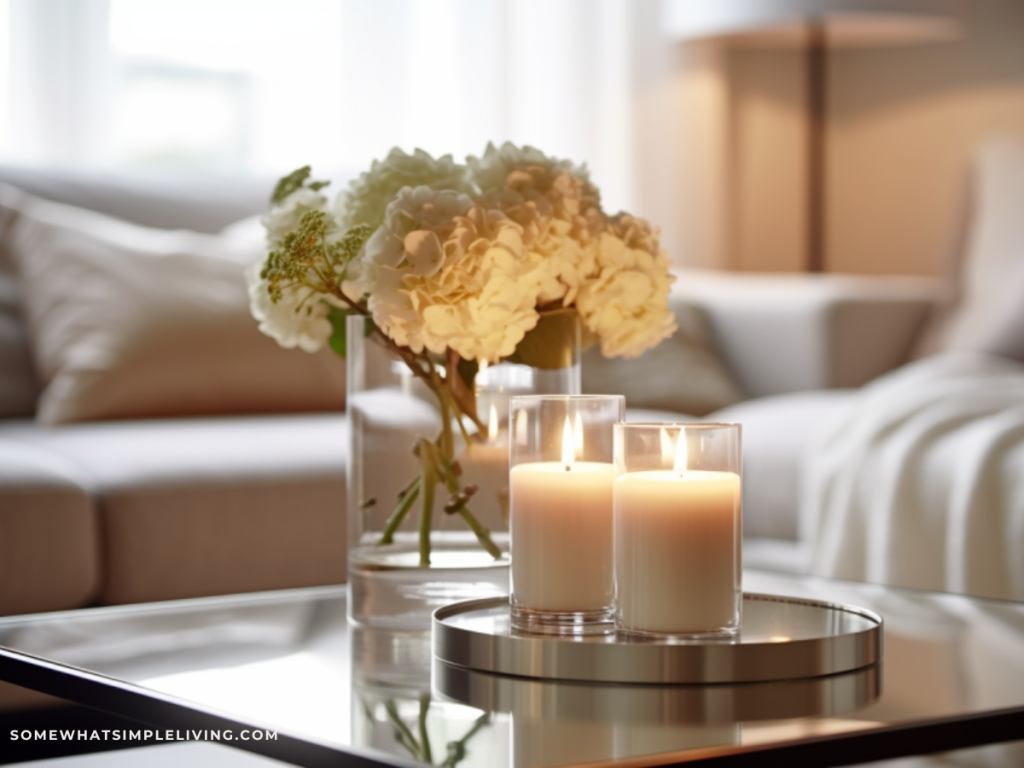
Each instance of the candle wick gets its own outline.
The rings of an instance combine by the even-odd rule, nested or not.
[[[570,466],[568,465],[566,465],[565,469],[568,473],[570,470]]]

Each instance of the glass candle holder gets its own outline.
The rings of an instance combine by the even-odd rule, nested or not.
[[[619,424],[615,424],[614,539],[617,631],[631,634],[686,638],[731,637],[739,631],[742,604],[741,565],[742,504],[741,497],[741,426],[737,424]]]
[[[617,395],[539,396],[511,397],[510,497],[511,599],[512,626],[518,630],[554,634],[611,633],[614,629],[614,592],[612,531],[613,425],[624,418],[625,398]]]

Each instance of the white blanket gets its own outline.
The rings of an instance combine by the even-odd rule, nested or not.
[[[918,361],[866,385],[848,411],[826,427],[806,458],[801,503],[801,538],[809,544],[810,570],[816,574],[1024,601],[1024,366],[1000,358],[957,353]]]

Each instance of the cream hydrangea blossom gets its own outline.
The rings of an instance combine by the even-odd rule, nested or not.
[[[601,210],[599,194],[584,168],[548,156],[538,150],[506,143],[499,148],[489,144],[483,155],[458,166],[448,155],[436,160],[419,149],[410,155],[395,149],[340,195],[332,212],[318,182],[308,182],[308,167],[281,181],[299,185],[264,216],[270,250],[281,249],[289,234],[285,260],[267,268],[277,273],[274,287],[254,271],[251,286],[253,309],[262,330],[288,346],[316,349],[336,331],[329,319],[331,305],[368,314],[390,339],[416,354],[454,350],[464,358],[493,361],[512,354],[525,333],[535,326],[540,313],[565,307],[577,309],[588,332],[599,337],[604,356],[636,356],[676,330],[668,299],[672,278],[655,230],[642,220],[623,214],[610,218]],[[306,272],[307,247],[321,248],[330,265]],[[363,225],[363,234],[343,258],[335,256],[356,231]],[[314,240],[303,217],[312,212],[321,216]]]
[[[328,318],[330,296],[316,293],[309,287],[292,287],[284,290],[280,299],[276,302],[271,299],[268,282],[261,275],[263,264],[257,261],[247,269],[247,279],[250,299],[250,311],[259,323],[259,330],[274,339],[282,346],[288,348],[298,347],[307,352],[316,352],[327,342],[333,330]]]
[[[346,229],[358,224],[366,224],[375,229],[384,222],[387,208],[402,188],[426,186],[436,190],[450,190],[466,194],[474,191],[465,166],[454,162],[450,154],[436,159],[419,148],[410,155],[394,147],[383,161],[374,160],[369,171],[362,173],[358,179],[351,182],[349,189],[338,196],[335,213],[341,225]]]
[[[362,257],[349,268],[350,281],[345,284],[346,293],[357,300],[366,295],[368,308],[377,326],[397,343],[419,353],[424,349],[421,310],[413,302],[406,279],[434,275],[442,266],[446,257],[442,244],[455,230],[455,217],[465,214],[472,205],[470,197],[451,191],[436,191],[427,186],[402,188],[396,199],[388,205],[384,221],[367,242]]]
[[[539,317],[536,309],[539,286],[531,277],[529,255],[524,242],[522,229],[500,212],[473,207],[460,224],[459,237],[464,237],[469,246],[434,277],[418,288],[424,307],[424,336],[428,346],[433,352],[448,346],[467,359],[486,360],[493,363],[512,354],[527,331],[535,327]]]
[[[549,157],[541,151],[531,146],[518,147],[507,141],[500,148],[489,142],[481,158],[471,156],[467,158],[467,165],[475,183],[484,195],[501,192],[508,187],[531,185],[543,194],[548,191],[554,178],[564,170],[584,181],[590,181],[586,167],[578,167],[569,161]]]
[[[556,218],[572,223],[572,236],[584,243],[597,236],[604,227],[604,217],[601,212],[599,191],[589,180],[589,174],[585,166],[578,167],[568,161],[548,157],[538,150],[528,146],[520,148],[506,142],[500,149],[489,144],[482,158],[471,157],[466,160],[474,181],[482,192],[482,199],[488,206],[510,211],[525,205],[535,208],[540,215],[547,218]]]
[[[582,245],[579,240],[571,236],[571,223],[558,219],[548,219],[540,229],[538,236],[532,239],[530,256],[534,271],[530,276],[539,285],[538,300],[541,306],[557,305],[567,307],[573,305],[579,290],[588,275],[596,270],[596,248]]]
[[[580,287],[596,270],[596,239],[606,225],[600,209],[598,192],[590,182],[585,168],[578,168],[569,162],[550,158],[532,147],[518,147],[506,142],[500,149],[489,144],[482,158],[467,158],[474,180],[483,191],[482,204],[499,209],[524,228],[534,267],[533,277],[541,286],[538,298],[540,306],[571,306]]]
[[[450,347],[464,358],[494,362],[512,353],[524,334],[537,324],[536,304],[539,285],[527,275],[533,267],[523,241],[523,229],[501,212],[474,207],[468,196],[421,187],[403,189],[387,211],[384,225],[368,240],[354,285],[368,297],[368,307],[376,324],[394,341],[418,353],[425,349],[440,354]]]
[[[668,307],[668,298],[674,278],[669,272],[670,263],[665,253],[658,248],[656,233],[644,221],[625,216],[611,223],[609,230],[600,236],[597,249],[598,276],[582,285],[575,302],[585,326],[600,339],[602,356],[635,358],[674,333],[677,328],[674,315]]]

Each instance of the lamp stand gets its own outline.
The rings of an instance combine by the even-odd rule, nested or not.
[[[805,267],[808,272],[824,272],[826,263],[826,192],[827,176],[826,139],[828,92],[828,45],[826,23],[823,18],[815,17],[809,20],[807,28],[808,38],[805,63],[806,69],[807,106],[806,111],[807,152],[806,163],[806,242]]]

